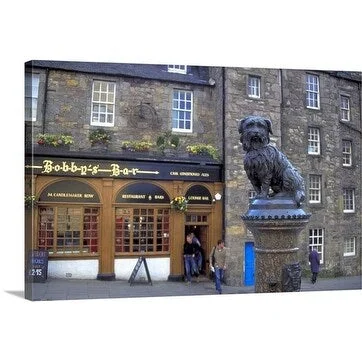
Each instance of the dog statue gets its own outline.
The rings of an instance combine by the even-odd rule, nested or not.
[[[257,198],[263,198],[279,194],[293,197],[299,209],[305,198],[304,180],[296,169],[292,165],[284,154],[275,147],[269,144],[270,141],[269,134],[272,134],[272,125],[270,120],[259,116],[248,116],[240,121],[239,126],[240,140],[246,153],[244,160],[244,168],[251,183],[257,193]],[[270,188],[274,193],[269,194]]]

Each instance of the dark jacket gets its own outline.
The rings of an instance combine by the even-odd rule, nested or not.
[[[319,271],[320,260],[318,252],[316,250],[312,250],[309,255],[309,259],[311,270],[314,273],[318,273]]]
[[[185,242],[184,247],[183,254],[186,255],[195,255],[199,249],[197,245],[197,244]]]

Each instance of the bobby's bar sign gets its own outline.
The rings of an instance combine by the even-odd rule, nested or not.
[[[215,182],[221,181],[221,168],[217,165],[208,165],[177,163],[170,163],[133,161],[101,160],[73,159],[68,159],[45,157],[38,157],[30,158],[25,159],[25,172],[40,175],[76,176],[91,177],[104,177],[121,178],[144,179],[175,180]]]

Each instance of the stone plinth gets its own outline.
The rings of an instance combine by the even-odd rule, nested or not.
[[[298,264],[298,236],[309,221],[310,215],[305,213],[302,209],[297,207],[294,200],[290,197],[282,196],[277,196],[269,198],[262,198],[254,199],[250,205],[247,214],[240,216],[249,230],[253,233],[255,241],[255,258],[256,263],[255,268],[255,292],[259,293],[270,292],[280,292],[286,290],[283,287],[283,270],[287,265]]]

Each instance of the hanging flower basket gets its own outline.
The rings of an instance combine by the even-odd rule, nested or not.
[[[31,208],[36,206],[37,205],[37,201],[36,200],[35,195],[25,195],[24,204],[26,209],[27,208]]]
[[[188,203],[187,199],[183,196],[178,196],[174,198],[173,198],[170,204],[171,204],[171,208],[176,210],[177,211],[183,212],[187,211],[187,203]]]

